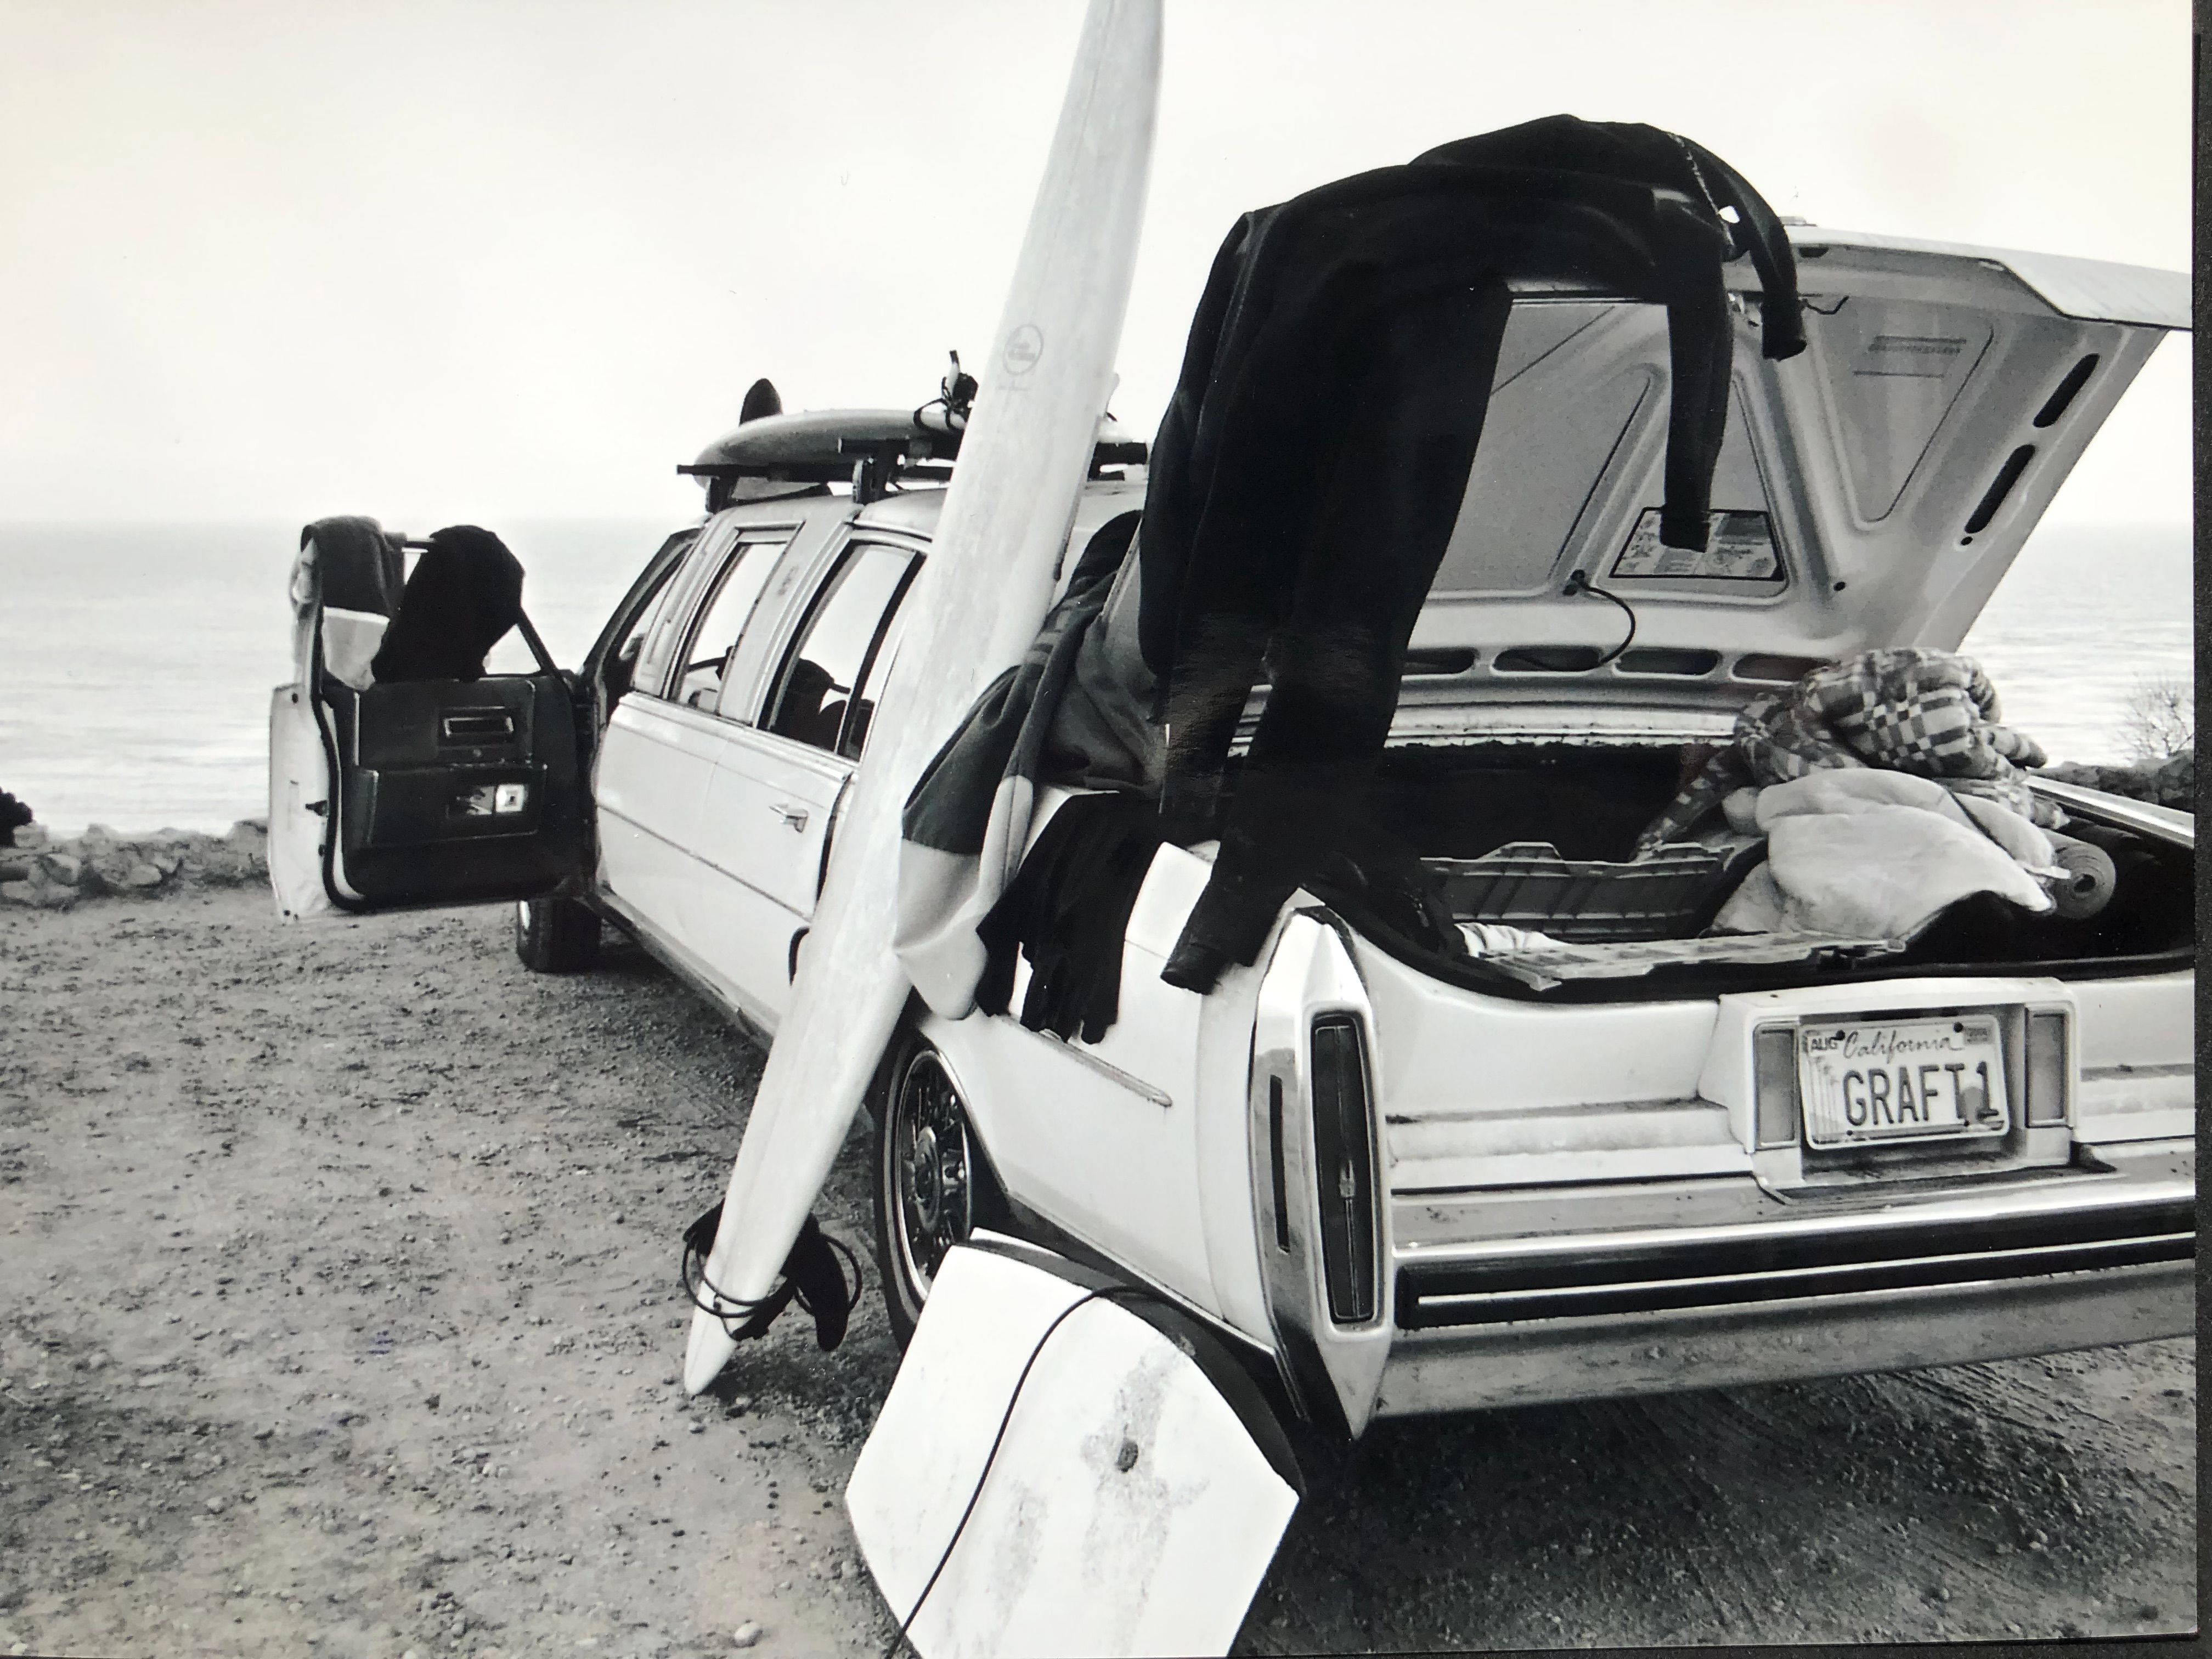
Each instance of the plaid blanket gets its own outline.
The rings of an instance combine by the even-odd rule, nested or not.
[[[1730,740],[1646,830],[1637,842],[1639,854],[1680,838],[1737,787],[1782,783],[1826,768],[1875,767],[1932,778],[1954,793],[1995,800],[2046,830],[2063,826],[2066,816],[2028,788],[2021,770],[2045,765],[2047,756],[2033,740],[2002,725],[1996,691],[1978,664],[1956,653],[1915,647],[1874,650],[1816,670],[1784,691],[1762,696],[1743,708]]]

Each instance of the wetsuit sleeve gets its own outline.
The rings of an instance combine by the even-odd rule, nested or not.
[[[1800,308],[1794,256],[1784,227],[1759,192],[1726,161],[1692,141],[1682,140],[1725,205],[1733,207],[1740,217],[1739,234],[1747,243],[1762,285],[1762,349],[1764,356],[1776,361],[1795,356],[1805,349],[1806,340]]]

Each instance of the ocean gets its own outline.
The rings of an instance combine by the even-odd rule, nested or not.
[[[292,525],[0,525],[0,787],[25,799],[55,834],[70,835],[95,822],[127,832],[164,828],[219,830],[264,811],[267,702],[270,689],[289,677],[289,617],[284,587],[298,533]],[[2057,760],[2127,760],[2129,699],[2151,682],[2192,685],[2192,567],[2188,527],[2049,526],[2033,538],[1965,643],[1998,686],[2007,722],[2036,737]],[[525,605],[559,664],[574,666],[641,564],[674,525],[637,521],[574,521],[498,526],[526,568]]]

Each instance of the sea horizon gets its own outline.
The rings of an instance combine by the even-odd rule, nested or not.
[[[98,823],[126,836],[169,829],[218,832],[265,813],[266,722],[270,690],[289,678],[289,617],[284,588],[298,537],[297,525],[268,519],[187,520],[0,520],[0,787],[26,801],[51,836],[68,838]],[[1981,662],[1998,689],[2005,722],[2038,739],[2054,760],[2111,763],[2127,760],[2127,703],[2140,688],[2158,681],[2193,687],[2193,560],[2188,523],[2046,523],[2031,539],[1960,648]],[[512,521],[496,527],[526,567],[525,606],[558,663],[574,666],[646,559],[669,532],[697,519],[672,515]]]

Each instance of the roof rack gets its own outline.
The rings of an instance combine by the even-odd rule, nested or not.
[[[750,478],[802,487],[849,480],[860,500],[872,501],[903,483],[949,480],[964,430],[964,413],[935,404],[915,410],[849,409],[761,416],[744,423],[707,447],[694,463],[678,465],[678,472],[708,482],[711,505],[727,504],[729,481]],[[1110,415],[1102,419],[1091,459],[1091,477],[1103,477],[1109,466],[1145,464],[1149,446],[1131,437]]]

